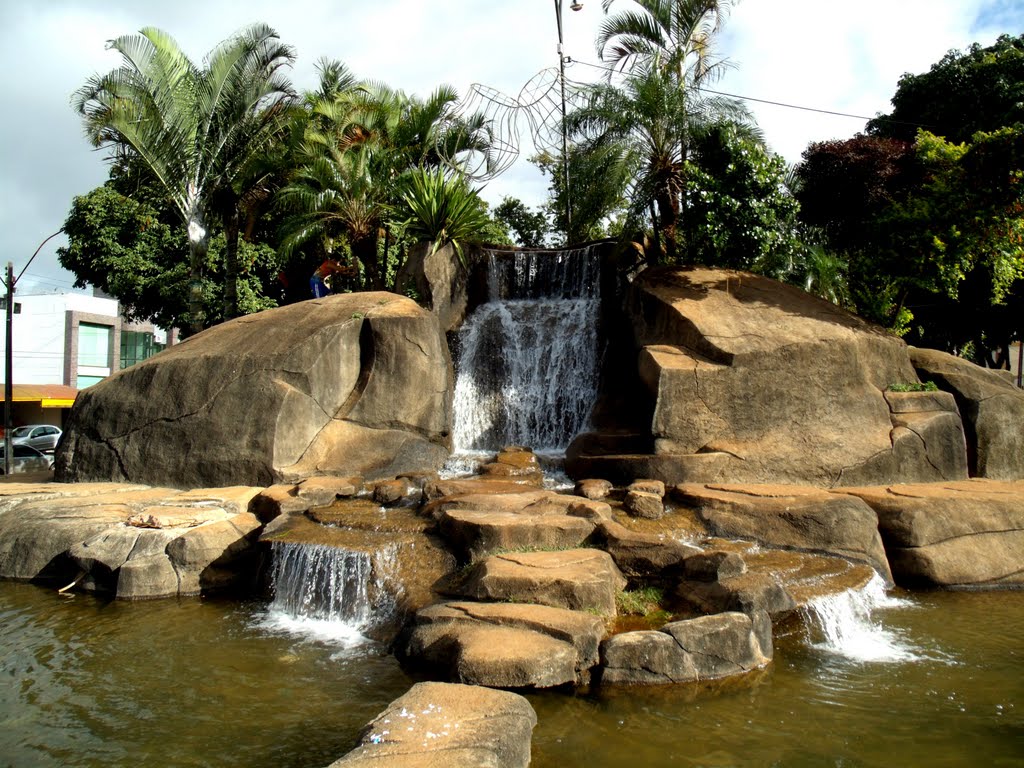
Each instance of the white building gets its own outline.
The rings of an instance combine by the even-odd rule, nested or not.
[[[117,300],[108,297],[68,292],[67,293],[15,294],[12,330],[12,380],[17,392],[12,422],[16,425],[26,423],[49,423],[62,426],[69,390],[55,402],[52,396],[54,384],[80,391],[112,373],[149,357],[163,349],[169,342],[168,333],[150,324],[127,323],[121,318]],[[6,334],[0,334],[0,348],[6,353]],[[171,332],[170,343],[175,343]]]

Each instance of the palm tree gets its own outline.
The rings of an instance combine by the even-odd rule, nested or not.
[[[649,216],[655,236],[655,248],[647,254],[652,263],[663,248],[666,259],[676,261],[679,255],[679,226],[685,211],[688,166],[694,140],[715,125],[728,121],[743,126],[753,125],[749,111],[737,100],[702,92],[701,87],[718,76],[724,64],[713,56],[713,41],[733,3],[728,0],[635,0],[637,8],[621,11],[604,19],[596,42],[602,59],[611,64],[607,80],[590,88],[586,104],[569,116],[567,124],[577,143],[576,152],[596,157],[614,158],[617,170],[629,168],[631,205],[627,225],[633,228]],[[606,14],[616,0],[602,0]]]
[[[713,57],[713,43],[733,5],[733,0],[634,0],[639,9],[621,11],[605,19],[599,29],[597,44],[599,55],[611,64],[613,70],[625,72],[637,67],[648,67],[657,59],[662,67],[672,73],[682,86],[687,81],[698,84],[716,71],[722,62]],[[617,0],[602,0],[603,10],[608,13]]]
[[[407,178],[415,169],[437,169],[471,153],[489,153],[490,135],[485,122],[481,117],[463,118],[453,112],[459,97],[453,88],[442,86],[423,101],[380,83],[359,83],[342,64],[320,62],[321,82],[319,90],[306,96],[309,112],[298,167],[287,187],[282,190],[278,200],[286,212],[282,247],[289,255],[310,244],[332,254],[341,239],[362,266],[369,288],[385,288],[389,271],[388,254],[397,207],[408,208],[404,198],[410,189]]]
[[[139,155],[161,185],[187,229],[190,265],[190,325],[195,332],[205,325],[201,277],[209,245],[211,216],[221,218],[235,241],[229,244],[229,271],[237,276],[237,209],[245,190],[238,187],[253,156],[266,146],[280,126],[279,119],[293,93],[282,69],[295,61],[292,48],[279,42],[277,32],[264,24],[254,24],[241,30],[209,52],[201,67],[191,61],[171,36],[154,27],[110,41],[107,46],[121,54],[122,66],[104,75],[96,75],[73,95],[73,105],[83,118],[87,135],[94,145]]]
[[[689,157],[694,139],[722,122],[733,122],[743,125],[753,122],[749,112],[737,100],[689,91],[680,87],[671,71],[659,66],[660,60],[656,55],[651,65],[637,65],[615,83],[600,83],[591,87],[587,102],[568,116],[567,124],[576,142],[575,151],[586,155],[614,157],[618,165],[629,169],[630,193],[629,224],[634,227],[648,216],[652,219],[655,236],[669,261],[677,261],[679,253],[677,231],[683,213]]]

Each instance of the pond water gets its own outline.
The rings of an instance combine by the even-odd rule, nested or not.
[[[0,764],[8,766],[325,766],[351,748],[362,725],[412,684],[380,646],[356,643],[323,627],[281,626],[261,602],[239,603],[199,600],[117,603],[82,595],[67,598],[31,585],[0,583]],[[918,594],[876,614],[892,653],[873,654],[874,661],[852,661],[826,640],[793,623],[777,637],[775,662],[768,670],[735,684],[711,687],[637,688],[593,695],[554,693],[529,695],[540,719],[533,741],[534,767],[683,766],[1024,766],[1024,592]]]

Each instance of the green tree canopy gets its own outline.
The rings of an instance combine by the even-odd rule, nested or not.
[[[229,222],[228,257],[233,263],[237,257],[237,228],[227,220],[236,219],[247,167],[255,155],[264,149],[280,129],[279,118],[293,93],[283,71],[294,60],[294,52],[266,25],[254,24],[237,33],[213,49],[200,67],[191,61],[169,34],[151,27],[113,40],[107,45],[122,56],[122,66],[104,75],[93,76],[73,97],[73,104],[82,116],[88,138],[97,146],[111,148],[114,153],[132,152],[145,163],[186,228],[190,277],[190,318],[193,331],[205,326],[203,281],[210,241],[211,217]],[[227,273],[236,274],[236,264],[231,264]],[[227,289],[229,295],[237,291],[234,284]]]
[[[991,46],[983,47],[976,43],[964,52],[951,50],[925,74],[903,74],[892,99],[893,111],[868,122],[868,134],[914,142],[918,127],[956,143],[970,141],[978,131],[992,131],[1024,120],[1024,35],[1016,36],[1003,35]]]

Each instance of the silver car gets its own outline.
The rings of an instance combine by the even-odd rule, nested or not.
[[[16,445],[26,445],[44,452],[51,452],[55,450],[62,433],[61,429],[52,425],[27,425],[12,429],[12,442]]]
[[[55,458],[46,455],[32,447],[25,445],[17,444],[13,446],[11,474],[20,473],[45,472],[52,468]],[[5,474],[4,468],[5,464],[4,460],[5,454],[3,443],[0,441],[0,475]]]

